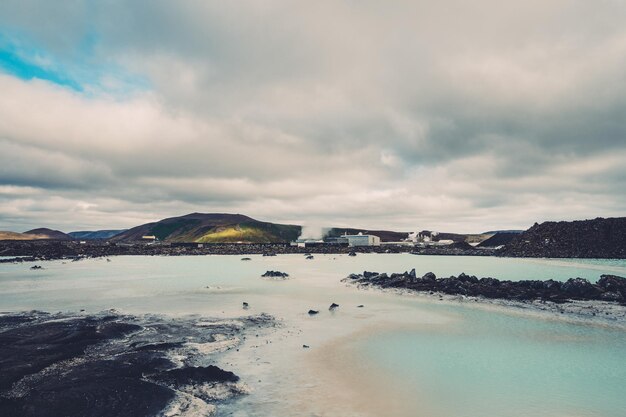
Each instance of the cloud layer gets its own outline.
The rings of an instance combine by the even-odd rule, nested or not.
[[[425,228],[478,232],[496,228],[526,228],[535,221],[625,215],[626,163],[626,10],[619,1],[529,1],[514,5],[490,0],[426,2],[321,1],[310,3],[272,0],[262,2],[148,1],[70,2],[4,1],[0,7],[0,47],[11,48],[11,57],[61,75],[42,80],[0,60],[0,229],[23,230],[32,226],[50,226],[65,230],[125,227],[189,211],[238,212],[273,221],[413,230]]]

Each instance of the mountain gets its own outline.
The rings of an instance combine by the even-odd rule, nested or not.
[[[516,236],[504,249],[501,253],[505,256],[526,257],[603,258],[613,258],[626,259],[626,217],[618,218],[598,218],[591,220],[551,222],[537,223],[525,232]]]
[[[297,239],[301,231],[301,226],[293,225],[276,224],[267,222],[262,222],[240,214],[210,213],[193,213],[186,215],[164,219],[157,222],[149,223],[132,228],[111,238],[112,241],[141,241],[143,236],[155,236],[159,241],[174,242],[219,243],[227,242],[270,243],[289,242]]]
[[[68,235],[75,239],[86,240],[104,239],[108,239],[113,237],[121,233],[126,231],[128,229],[124,229],[120,230],[109,230],[87,231],[81,231],[69,232]]]
[[[60,231],[46,228],[37,228],[39,229],[34,229],[21,233],[14,232],[8,231],[0,231],[0,240],[72,240],[72,237]]]
[[[53,230],[48,228],[37,228],[24,232],[25,235],[29,235],[40,236],[36,238],[39,239],[62,240],[73,240],[73,238],[67,234],[63,232],[57,230]]]

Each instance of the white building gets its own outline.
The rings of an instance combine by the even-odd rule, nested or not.
[[[347,235],[341,236],[347,239],[349,246],[353,247],[358,246],[380,246],[381,244],[379,236],[369,235],[365,235],[361,233],[355,235]]]
[[[300,238],[290,243],[291,246],[296,246],[302,248],[306,247],[308,245],[322,244],[325,241],[318,239],[302,239]]]

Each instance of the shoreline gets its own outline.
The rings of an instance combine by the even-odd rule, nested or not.
[[[96,313],[25,311],[0,312],[0,349],[7,365],[7,372],[0,379],[0,410],[7,415],[37,416],[39,411],[46,409],[60,415],[148,415],[192,417],[199,415],[213,415],[225,401],[237,398],[250,392],[247,382],[229,370],[220,356],[223,352],[241,348],[247,337],[267,331],[278,324],[274,317],[264,314],[244,316],[228,321],[213,317],[194,315],[174,316],[149,313],[142,315],[125,314],[113,309]]]
[[[427,248],[409,247],[402,245],[361,246],[353,247],[345,245],[324,245],[305,247],[293,246],[289,243],[212,243],[208,244],[190,243],[158,243],[154,244],[138,243],[120,243],[104,241],[87,241],[83,243],[75,241],[0,241],[0,257],[5,257],[0,263],[27,262],[46,260],[75,260],[116,256],[191,256],[214,255],[254,255],[273,256],[285,254],[306,254],[351,255],[372,253],[381,254],[392,254],[401,253],[418,255],[467,256],[497,256],[497,251],[489,249],[460,250],[456,248]]]
[[[74,262],[89,259],[103,259],[119,256],[196,256],[219,255],[244,256],[253,255],[269,256],[286,255],[345,255],[356,256],[362,254],[407,254],[419,256],[489,257],[502,259],[555,260],[587,260],[622,261],[626,259],[607,257],[594,258],[580,257],[555,258],[543,257],[526,257],[506,255],[493,248],[473,249],[464,249],[440,247],[409,247],[402,245],[390,245],[353,247],[337,245],[325,245],[309,247],[292,246],[288,243],[213,243],[209,244],[187,243],[159,243],[155,244],[135,243],[119,243],[104,241],[59,241],[49,240],[27,241],[6,241],[0,241],[0,264],[14,264],[59,260]]]
[[[456,295],[437,293],[432,294],[403,288],[384,288],[366,284],[348,282],[344,281],[346,286],[356,288],[362,291],[370,291],[401,296],[413,297],[433,305],[461,306],[471,308],[477,308],[541,319],[555,320],[574,324],[599,326],[619,329],[626,332],[626,307],[618,304],[593,300],[589,301],[573,300],[567,303],[556,303],[548,301],[537,300],[528,302],[522,301],[498,299],[492,299],[483,297]]]
[[[365,271],[361,274],[350,274],[341,281],[354,284],[358,286],[382,289],[389,289],[429,296],[440,301],[444,299],[457,301],[515,307],[519,309],[532,309],[561,315],[565,314],[583,319],[604,322],[620,322],[626,325],[626,278],[615,275],[602,274],[597,282],[593,283],[583,278],[570,278],[564,281],[548,280],[501,280],[490,277],[480,278],[462,273],[457,276],[438,277],[430,271],[419,278],[414,268],[409,272],[391,274]]]

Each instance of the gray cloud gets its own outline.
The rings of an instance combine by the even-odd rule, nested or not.
[[[618,1],[602,0],[597,2],[553,0],[506,4],[494,0],[427,2],[404,1],[392,3],[323,1],[306,4],[275,0],[261,3],[186,1],[84,2],[56,3],[52,11],[44,1],[7,1],[0,5],[0,29],[24,35],[65,63],[97,68],[118,68],[148,80],[148,87],[119,98],[106,90],[120,75],[114,71],[92,92],[76,93],[43,81],[23,81],[0,73],[0,183],[0,230],[47,224],[74,228],[62,213],[70,209],[75,227],[121,227],[191,211],[234,211],[272,220],[371,227],[461,229],[466,231],[527,226],[541,220],[623,215],[626,201],[621,191],[626,173],[626,72],[626,11]]]

